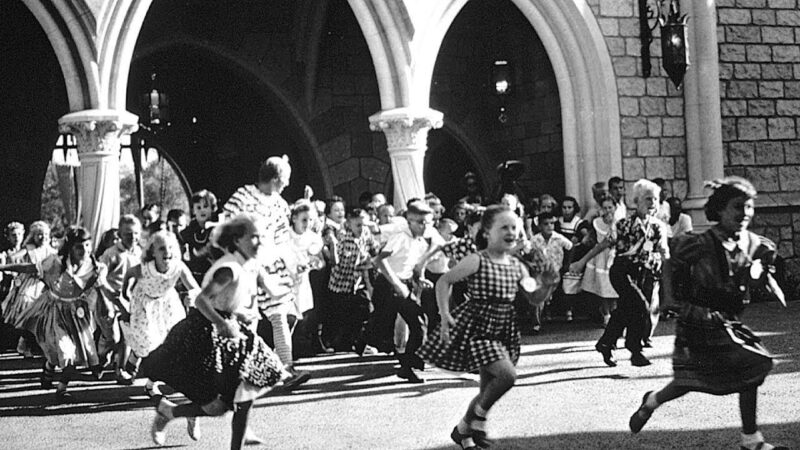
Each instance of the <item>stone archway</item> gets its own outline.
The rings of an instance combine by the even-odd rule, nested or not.
[[[206,41],[200,41],[186,35],[177,35],[167,40],[162,40],[146,47],[137,49],[133,63],[167,49],[177,47],[184,47],[201,51],[209,57],[223,62],[245,79],[252,80],[255,85],[259,86],[261,93],[272,108],[286,117],[284,124],[291,133],[301,152],[302,163],[309,171],[310,176],[320,181],[323,190],[320,194],[326,198],[333,195],[333,185],[326,161],[312,129],[295,105],[276,85],[261,72],[250,66],[248,62],[232,54],[222,47]]]
[[[604,38],[586,0],[569,0],[546,2],[534,0],[512,0],[531,24],[542,41],[555,72],[561,101],[566,191],[584,201],[591,198],[591,183],[622,173],[618,95],[613,67]],[[381,93],[383,110],[406,107],[413,108],[427,108],[433,69],[442,39],[466,0],[454,0],[435,2],[426,7],[418,4],[408,8],[401,2],[388,9],[374,5],[364,0],[350,0],[372,54]]]

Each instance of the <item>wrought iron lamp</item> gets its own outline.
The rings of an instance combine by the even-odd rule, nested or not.
[[[678,0],[639,0],[639,8],[642,68],[642,74],[645,78],[651,76],[650,45],[653,39],[652,31],[659,25],[661,29],[662,65],[673,84],[680,90],[684,75],[689,65],[688,50],[686,39],[686,26],[689,16],[680,14],[680,5]],[[655,10],[650,6],[650,2],[655,3]],[[654,19],[655,23],[651,26],[650,21]]]
[[[167,95],[157,89],[155,81],[157,76],[154,71],[151,75],[151,91],[142,95],[143,105],[146,110],[148,123],[149,127],[159,127],[164,125],[168,125],[168,113],[169,99]]]
[[[490,71],[490,85],[494,93],[501,100],[500,113],[497,119],[502,123],[506,123],[508,118],[504,104],[504,98],[508,96],[512,91],[514,86],[513,75],[513,65],[507,60],[496,60],[491,64]]]

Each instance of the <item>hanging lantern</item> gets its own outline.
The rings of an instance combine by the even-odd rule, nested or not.
[[[501,96],[509,95],[513,86],[513,66],[506,60],[497,60],[492,63],[490,70],[490,84],[496,95]]]
[[[672,3],[668,14],[659,18],[659,22],[661,26],[662,60],[662,64],[666,72],[676,88],[680,87],[689,64],[688,50],[686,40],[686,27],[688,19],[687,15],[680,16],[680,14],[675,3]]]
[[[638,0],[639,6],[642,76],[646,78],[651,75],[650,51],[649,46],[653,39],[652,31],[660,26],[662,50],[662,64],[665,71],[675,86],[679,89],[689,64],[688,47],[686,40],[686,26],[688,19],[687,15],[680,16],[680,8],[678,0],[659,0],[655,0],[656,9],[651,8],[648,0]],[[669,6],[665,9],[663,5],[667,1],[669,1]],[[655,19],[654,25],[650,26],[650,20]]]
[[[154,127],[159,127],[166,124],[168,120],[168,112],[169,100],[167,95],[159,91],[155,84],[157,74],[153,73],[151,75],[151,83],[152,87],[149,93],[144,94],[142,97],[144,106],[147,112],[148,121],[148,125]]]

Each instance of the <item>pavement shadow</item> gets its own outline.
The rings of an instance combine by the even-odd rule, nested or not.
[[[154,407],[155,402],[144,395],[141,387],[134,386],[126,387],[115,386],[106,388],[98,388],[86,389],[81,385],[70,391],[74,397],[70,403],[57,403],[53,390],[47,392],[9,397],[0,399],[0,417],[25,416],[53,416],[79,414],[89,414],[116,411],[146,410]]]
[[[683,431],[685,430],[645,431],[635,435],[629,432],[584,432],[569,434],[544,435],[532,437],[509,437],[496,439],[492,449],[503,450],[568,449],[586,449],[595,450],[616,449],[657,450],[680,449],[708,449],[735,448],[739,445],[740,431],[737,427],[716,429]],[[780,444],[795,449],[800,448],[800,422],[761,425],[760,428],[768,442],[774,445]],[[425,450],[451,450],[458,447],[453,444],[448,446],[428,447]]]

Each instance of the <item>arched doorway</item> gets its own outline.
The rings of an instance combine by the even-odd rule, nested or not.
[[[591,183],[622,173],[619,102],[613,65],[598,23],[585,0],[544,1],[533,0],[512,0],[540,38],[553,68],[560,98],[565,192],[584,202],[591,199]],[[431,92],[434,67],[438,60],[441,42],[459,11],[469,3],[464,0],[443,0],[408,10],[401,4],[395,16],[410,15],[419,21],[392,21],[380,11],[374,11],[365,0],[350,0],[368,42],[378,76],[383,109],[406,107],[426,108],[425,95]],[[414,71],[405,71],[405,61]],[[411,45],[416,52],[408,52]]]
[[[131,71],[128,105],[130,110],[144,116],[141,95],[155,88],[169,96],[169,119],[156,132],[160,144],[174,160],[193,189],[209,189],[223,201],[240,186],[256,182],[259,165],[269,156],[288,154],[293,167],[291,184],[285,193],[286,199],[301,198],[304,185],[309,184],[318,192],[324,193],[326,189],[319,176],[314,176],[317,171],[306,150],[311,144],[307,141],[299,140],[295,129],[291,129],[291,118],[275,108],[267,87],[238,67],[216,54],[189,44],[178,44],[154,48],[134,60]]]
[[[27,224],[40,218],[42,185],[54,143],[58,137],[57,122],[58,118],[69,111],[65,82],[59,63],[52,46],[42,27],[22,1],[0,1],[0,84],[5,96],[0,105],[0,143],[0,155],[3,161],[3,175],[0,179],[0,226],[11,221],[19,221]]]
[[[560,198],[565,192],[565,179],[560,99],[556,78],[543,44],[526,18],[510,0],[475,0],[467,3],[455,18],[443,40],[434,70],[431,91],[431,107],[444,113],[447,121],[457,124],[470,140],[476,143],[482,155],[483,172],[492,171],[497,165],[507,160],[521,160],[525,165],[525,171],[518,181],[520,194],[527,197],[548,193]],[[494,63],[499,61],[512,69],[508,71],[510,88],[506,94],[499,95],[490,81]],[[442,131],[432,131],[429,136],[429,151],[433,150]],[[451,166],[458,157],[456,151],[451,157]],[[490,185],[487,194],[495,191],[495,185]]]

